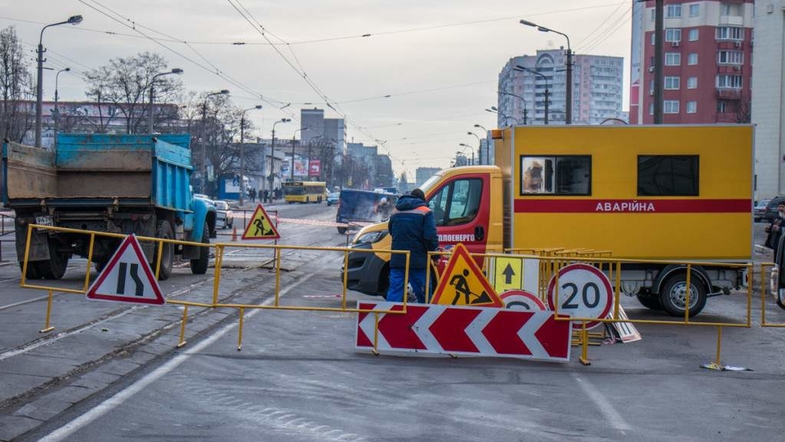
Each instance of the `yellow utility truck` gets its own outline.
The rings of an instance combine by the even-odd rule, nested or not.
[[[511,250],[555,248],[609,250],[614,258],[644,261],[622,267],[620,288],[649,308],[662,309],[674,316],[685,315],[688,273],[684,264],[645,261],[710,261],[718,263],[748,262],[752,257],[753,127],[748,125],[657,126],[518,126],[492,131],[494,165],[446,168],[421,186],[436,219],[441,247],[463,243],[471,253],[495,253]],[[708,297],[724,294],[745,284],[746,275],[737,267],[717,265],[694,266],[690,280],[690,316],[697,315],[704,307]],[[347,270],[349,288],[369,294],[384,296],[387,287],[388,257],[383,254],[351,253]],[[390,249],[386,222],[361,229],[353,241],[354,248]]]

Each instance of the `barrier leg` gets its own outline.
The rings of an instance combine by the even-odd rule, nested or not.
[[[239,308],[239,316],[238,337],[238,341],[237,350],[241,352],[242,346],[243,329],[244,321],[244,308],[240,307],[242,308]]]
[[[588,332],[586,328],[586,322],[584,321],[582,322],[581,339],[582,343],[581,352],[580,362],[585,366],[592,365],[588,359]]]
[[[38,332],[41,333],[46,333],[55,329],[50,323],[53,297],[53,290],[49,289],[48,294],[47,307],[45,319],[45,327]]]
[[[721,364],[721,348],[722,332],[722,328],[723,327],[719,326],[717,328],[718,332],[717,341],[717,348],[716,359],[714,362],[718,367],[722,367]]]
[[[375,322],[374,329],[374,333],[373,346],[372,353],[375,355],[379,355],[378,348],[377,350],[378,344],[378,332],[379,318],[379,314],[378,312],[374,312]]]
[[[186,325],[187,321],[188,311],[188,305],[184,305],[182,321],[181,320],[181,325],[179,342],[176,348],[180,348],[184,346],[187,342],[184,338]]]

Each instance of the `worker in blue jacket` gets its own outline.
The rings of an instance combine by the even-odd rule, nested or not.
[[[419,303],[425,303],[425,289],[426,269],[428,265],[428,251],[435,251],[438,247],[438,237],[433,213],[426,205],[424,191],[415,188],[409,195],[405,195],[399,198],[396,204],[395,209],[388,222],[388,230],[392,237],[392,250],[406,250],[410,251],[409,272],[409,281]],[[392,254],[390,263],[389,287],[386,300],[392,302],[402,302],[403,298],[406,258],[405,254]]]

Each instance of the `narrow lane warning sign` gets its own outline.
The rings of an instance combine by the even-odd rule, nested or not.
[[[279,239],[280,236],[273,222],[261,204],[258,204],[242,236],[242,239]]]
[[[455,247],[446,268],[434,293],[432,304],[463,305],[494,307],[504,307],[503,303],[463,244],[458,243]]]
[[[131,235],[126,237],[109,261],[106,267],[89,289],[86,295],[87,299],[161,305],[165,303],[160,287],[150,266],[147,261],[135,236]]]

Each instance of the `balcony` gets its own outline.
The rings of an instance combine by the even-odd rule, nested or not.
[[[743,16],[730,15],[726,16],[720,16],[719,21],[719,25],[739,26],[743,26],[744,22]]]
[[[741,99],[741,89],[717,88],[716,91],[716,98],[726,100],[737,100]]]

